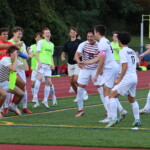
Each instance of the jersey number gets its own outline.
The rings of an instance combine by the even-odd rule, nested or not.
[[[110,48],[113,54],[113,50],[111,45]]]
[[[135,58],[136,57],[132,56],[131,55],[132,63],[135,64]]]

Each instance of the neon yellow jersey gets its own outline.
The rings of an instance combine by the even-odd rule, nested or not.
[[[117,53],[118,49],[120,52],[121,48],[118,43],[111,42],[111,45],[113,49],[114,54],[114,58],[116,61],[120,61],[120,57],[118,51]]]
[[[52,61],[52,57],[54,50],[54,44],[52,42],[48,42],[44,39],[41,39],[43,40],[38,41],[42,43],[41,50],[40,48],[39,54],[39,58],[41,63],[49,64],[51,67],[53,65]]]
[[[36,53],[36,44],[32,44],[34,45],[31,45],[31,50],[33,51],[31,51],[34,55],[31,59],[31,68],[32,70],[36,70],[37,60],[36,59],[36,55],[35,57]]]

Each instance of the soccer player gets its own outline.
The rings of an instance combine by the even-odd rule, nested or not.
[[[23,111],[24,113],[28,113],[28,114],[32,113],[27,107],[27,101],[28,103],[27,96],[27,91],[25,86],[26,84],[26,78],[25,71],[23,69],[19,68],[17,70],[17,74],[20,76],[18,76],[16,84],[21,88],[24,92],[25,93],[23,98],[22,101],[23,107]],[[23,32],[24,32],[22,28],[18,26],[17,26],[13,28],[12,31],[13,36],[9,41],[13,43],[13,44],[22,43],[22,46],[20,47],[20,51],[25,54],[28,55],[28,54],[26,50],[26,46],[22,40],[21,42],[21,40],[23,36]],[[20,58],[21,61],[24,61],[22,60],[24,59]]]
[[[0,101],[3,102],[3,101],[5,97],[6,92],[7,92],[11,93],[15,95],[14,100],[11,104],[10,103],[9,109],[13,111],[19,115],[21,115],[21,113],[19,109],[17,107],[20,102],[22,99],[24,95],[24,93],[20,88],[15,85],[16,78],[16,73],[15,73],[18,67],[23,69],[26,70],[28,69],[28,66],[26,60],[23,60],[23,64],[22,62],[18,60],[18,54],[19,50],[16,46],[12,46],[8,48],[8,53],[9,57],[3,57],[0,62],[0,87],[3,89],[1,93],[3,100]],[[0,108],[2,104],[2,103],[0,103]],[[9,82],[8,80],[9,77]],[[9,84],[10,81],[10,86]],[[10,75],[11,73],[11,77]]]
[[[31,78],[31,88],[32,94],[34,97],[34,91],[35,83],[37,79],[37,72],[36,68],[37,64],[36,55],[36,49],[38,41],[42,39],[42,34],[39,32],[35,34],[35,39],[36,43],[30,46],[29,53],[29,55],[33,56],[31,58],[31,67],[32,71]]]
[[[134,51],[128,47],[128,43],[130,42],[131,38],[129,33],[127,32],[120,32],[118,35],[119,45],[120,45],[122,49],[119,54],[120,55],[120,59],[122,66],[121,74],[119,76],[115,81],[115,85],[111,91],[109,96],[110,98],[110,108],[111,120],[107,126],[105,127],[111,127],[118,123],[117,112],[117,103],[116,98],[120,95],[127,95],[128,97],[129,102],[131,103],[134,116],[135,120],[132,125],[135,126],[141,126],[141,123],[139,113],[139,106],[136,100],[135,101],[136,88],[137,82],[136,65],[138,61],[135,51]]]
[[[98,56],[99,55],[98,42],[97,43],[94,37],[94,30],[90,30],[88,31],[87,32],[87,41],[83,42],[79,45],[77,50],[75,54],[75,59],[78,64],[79,67],[81,68],[77,82],[78,87],[77,90],[77,96],[78,110],[77,115],[76,113],[75,117],[79,117],[83,115],[84,115],[83,104],[83,95],[85,88],[91,78],[92,79],[94,77],[97,69],[98,63],[94,63],[89,65],[82,66],[81,63],[80,57],[82,54],[82,61],[86,61],[93,58]],[[97,82],[94,82],[94,85],[97,87],[98,91],[100,94],[102,101],[104,100],[103,93],[102,94],[103,91],[99,84],[100,84],[101,78],[101,76],[99,76]]]
[[[71,27],[69,31],[70,39],[69,41],[64,44],[61,56],[62,61],[65,61],[66,59],[66,54],[68,54],[68,73],[70,81],[70,83],[72,87],[76,94],[77,92],[77,81],[80,70],[79,66],[78,68],[77,62],[74,59],[75,54],[79,45],[82,41],[76,38],[77,33],[77,29],[73,27]],[[88,95],[86,91],[85,91],[83,95],[84,99],[88,99]],[[77,102],[76,98],[74,101],[75,102]]]
[[[36,102],[33,107],[35,107],[35,108],[39,106],[38,97],[38,93],[43,76],[44,76],[46,81],[45,82],[44,96],[44,100],[42,101],[43,105],[47,108],[49,108],[48,101],[48,97],[51,89],[53,105],[57,105],[57,101],[56,99],[54,87],[52,83],[51,78],[52,70],[50,69],[54,69],[53,55],[54,51],[54,44],[50,41],[51,35],[50,29],[48,28],[44,28],[42,31],[42,37],[43,35],[44,39],[38,41],[37,46],[36,53],[36,57],[38,64],[37,68],[38,74],[38,81],[37,79],[35,84],[34,91],[34,97],[33,97]]]
[[[140,114],[150,114],[150,90],[147,96],[147,100],[145,105],[144,108],[143,107],[140,111]],[[150,53],[150,44],[149,44],[145,46],[146,50],[145,52],[140,55],[140,59],[141,59],[146,55]],[[150,86],[150,85],[149,84],[149,86]]]

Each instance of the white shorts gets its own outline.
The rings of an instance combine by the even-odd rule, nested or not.
[[[92,80],[94,85],[100,85],[100,84],[102,77],[100,76],[98,77],[97,82],[94,82],[93,79],[95,77],[97,69],[81,69],[80,74],[79,72],[79,76],[77,82],[82,85],[87,85],[91,78]]]
[[[116,67],[109,69],[105,69],[103,70],[102,79],[100,84],[101,86],[104,85],[108,87],[108,88],[112,88],[114,86],[114,82],[115,80],[118,76],[119,72],[119,68],[117,67]]]
[[[72,64],[74,65],[68,64],[68,75],[71,76],[75,75],[79,75],[80,70],[81,70],[78,66],[77,64]]]
[[[18,68],[17,73],[22,79],[26,84],[26,75],[24,70],[20,69],[19,70]]]
[[[5,82],[0,82],[0,86],[3,90],[8,91],[9,89],[9,82],[7,81],[3,81]]]
[[[135,97],[136,95],[136,91],[137,79],[137,75],[127,75],[129,76],[124,76],[124,77],[119,84],[115,85],[113,89],[111,90],[113,91],[117,91],[118,93],[119,94],[123,96],[126,95],[130,95],[131,97]]]
[[[42,64],[42,67],[36,72],[40,73],[45,77],[51,77],[52,73],[51,67],[48,65]]]
[[[38,78],[37,74],[38,76],[38,74],[37,70],[32,70],[31,79],[31,81],[36,81]],[[42,79],[42,82],[45,82],[45,77],[43,75]]]

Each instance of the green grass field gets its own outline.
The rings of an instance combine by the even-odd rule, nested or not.
[[[150,136],[150,115],[141,115],[142,126],[137,130],[131,130],[133,121],[134,121],[131,106],[125,97],[120,97],[120,100],[125,109],[128,111],[127,117],[121,122],[114,127],[110,128],[105,128],[106,124],[98,123],[98,120],[103,119],[105,112],[100,100],[99,95],[90,95],[88,101],[85,101],[85,116],[77,118],[74,117],[77,111],[77,104],[73,102],[73,98],[62,98],[58,99],[59,105],[56,107],[52,106],[51,100],[49,103],[51,105],[50,109],[46,109],[41,103],[41,107],[37,108],[32,108],[33,103],[29,103],[29,108],[35,113],[30,115],[15,116],[12,112],[6,117],[0,120],[0,133],[1,137],[0,139],[0,143],[13,144],[18,144],[41,145],[59,145],[78,146],[101,147],[118,147],[150,148],[150,144],[149,140]],[[148,92],[148,88],[144,90],[137,90],[137,99],[141,108],[144,106],[146,98]]]

